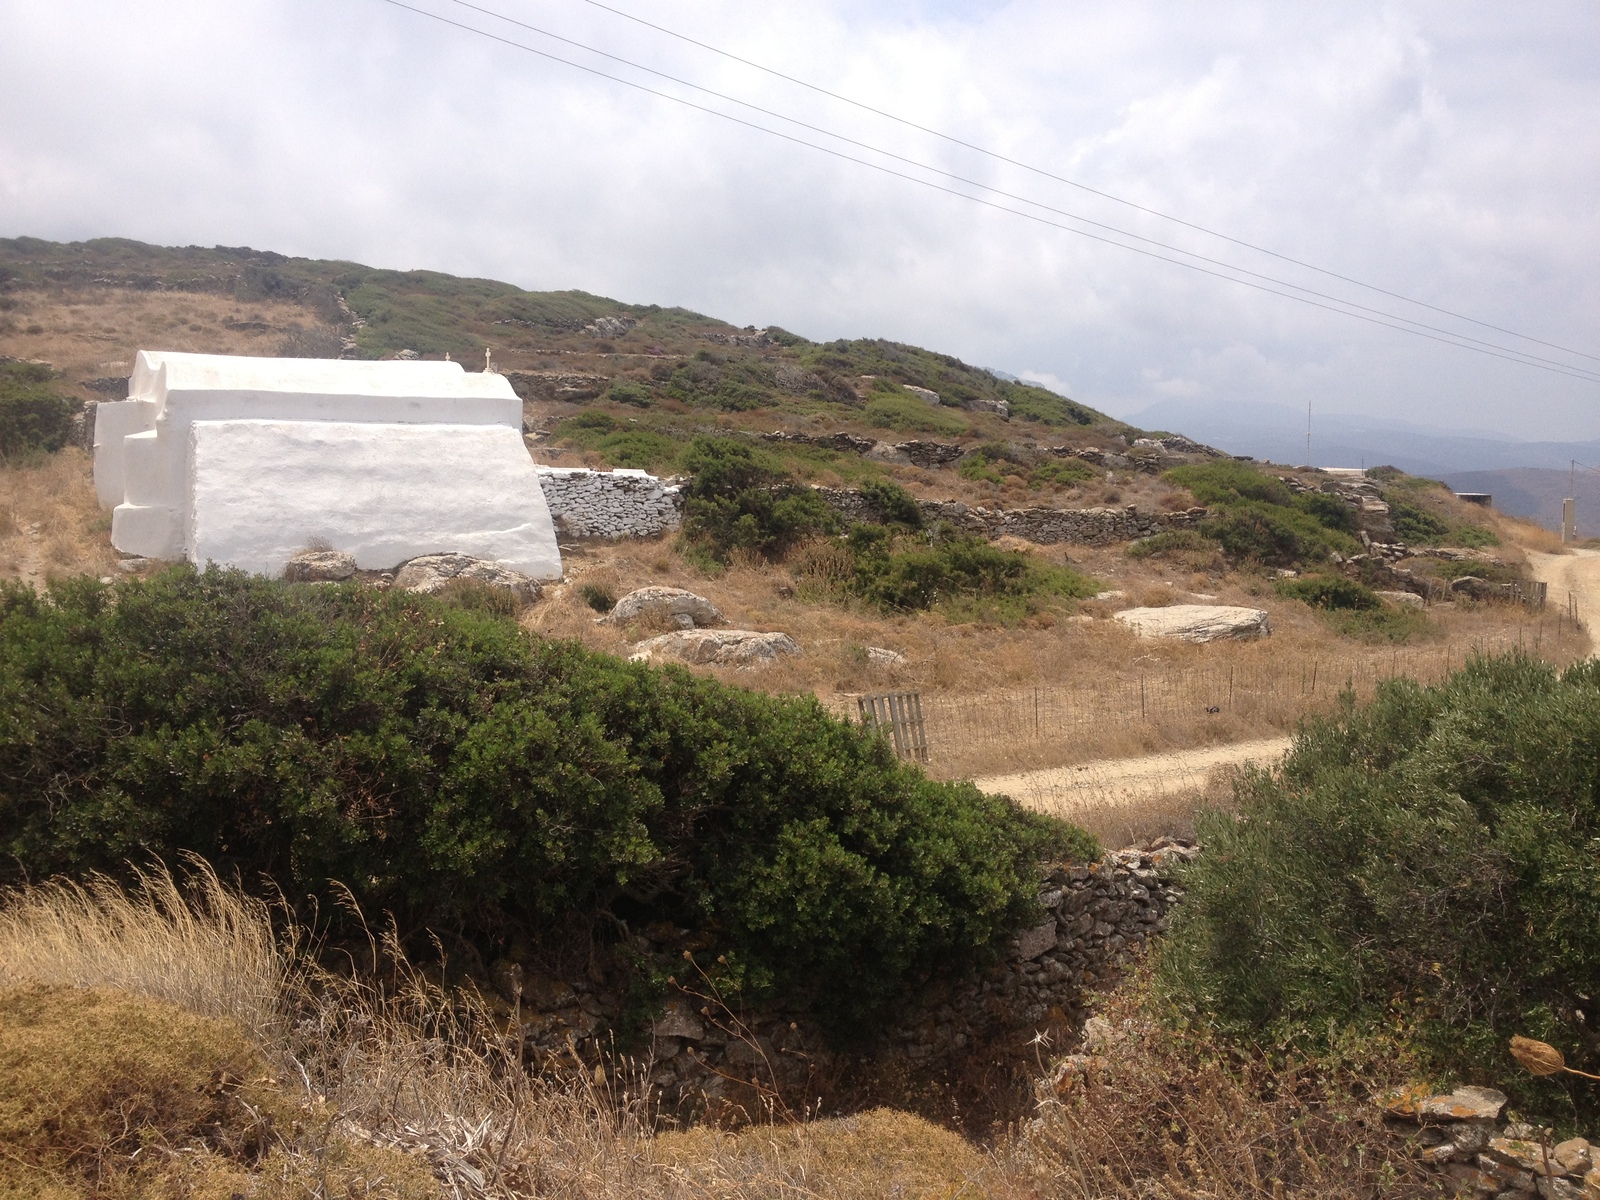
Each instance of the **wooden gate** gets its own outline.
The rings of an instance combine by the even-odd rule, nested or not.
[[[928,744],[919,691],[857,696],[857,701],[860,724],[865,728],[879,731],[890,739],[898,757],[925,763],[929,761]]]

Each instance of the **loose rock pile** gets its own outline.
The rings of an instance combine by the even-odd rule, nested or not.
[[[1515,1198],[1537,1194],[1550,1200],[1600,1200],[1600,1150],[1581,1137],[1552,1143],[1547,1131],[1517,1123],[1497,1125],[1507,1098],[1495,1089],[1467,1086],[1442,1095],[1406,1090],[1384,1098],[1385,1113],[1392,1119],[1421,1124],[1422,1160],[1438,1168],[1457,1191],[1483,1197]]]

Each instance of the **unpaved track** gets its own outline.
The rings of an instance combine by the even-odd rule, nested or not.
[[[984,792],[1008,795],[1025,807],[1062,816],[1098,808],[1115,807],[1165,794],[1204,788],[1213,769],[1250,763],[1266,766],[1277,763],[1292,743],[1289,737],[1277,737],[1193,750],[1121,759],[1100,760],[1086,764],[976,779],[975,783]]]
[[[1564,555],[1527,552],[1529,568],[1535,579],[1547,583],[1549,592],[1547,605],[1564,611],[1570,594],[1575,602],[1578,619],[1593,641],[1594,631],[1600,630],[1600,550],[1574,549]]]

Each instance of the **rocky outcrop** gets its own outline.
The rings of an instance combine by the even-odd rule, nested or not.
[[[1142,638],[1170,638],[1193,643],[1202,643],[1225,639],[1248,640],[1271,635],[1266,610],[1235,606],[1203,605],[1172,605],[1163,607],[1132,608],[1114,614],[1113,619],[1125,624]]]
[[[506,589],[520,603],[534,603],[542,593],[539,584],[530,578],[497,563],[459,554],[438,554],[415,558],[398,567],[392,586],[420,594],[435,594],[457,580]]]
[[[304,551],[293,557],[285,565],[282,578],[291,582],[329,582],[346,580],[354,576],[357,569],[356,559],[349,553],[333,550]]]
[[[678,625],[681,630],[724,624],[724,616],[710,601],[685,589],[657,586],[650,586],[635,590],[622,597],[602,620],[607,623],[618,624],[639,620],[660,620]]]
[[[598,397],[613,382],[609,377],[568,371],[537,371],[533,372],[506,372],[505,376],[516,394],[525,401],[559,401],[575,403]]]
[[[768,665],[783,655],[802,653],[800,647],[787,633],[740,630],[718,630],[692,629],[668,633],[639,642],[629,661],[642,662],[676,661],[700,665],[723,665],[745,667]]]

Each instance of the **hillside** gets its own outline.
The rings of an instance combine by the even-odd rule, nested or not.
[[[1444,601],[1452,576],[1487,576],[1492,587],[1524,571],[1519,529],[1457,501],[1442,487],[1394,471],[1357,487],[1337,476],[1227,460],[1182,436],[1151,437],[1074,401],[917,347],[869,339],[814,343],[779,329],[745,330],[700,314],[571,292],[534,293],[502,283],[225,248],[159,248],[111,238],[67,245],[22,238],[0,242],[0,358],[47,361],[53,386],[74,401],[119,395],[137,348],[262,355],[454,358],[481,370],[486,350],[522,396],[529,449],[538,462],[683,472],[706,462],[706,446],[746,446],[743,473],[767,486],[900,489],[924,504],[924,528],[834,520],[815,506],[781,539],[735,531],[731,495],[703,496],[696,537],[613,542],[565,538],[566,579],[521,618],[529,629],[626,654],[644,631],[596,621],[597,607],[650,583],[686,587],[711,599],[737,628],[787,631],[805,651],[758,673],[714,665],[695,668],[761,690],[815,694],[836,711],[851,711],[854,694],[904,688],[922,691],[936,775],[952,779],[1278,735],[1334,698],[1330,677],[1366,693],[1387,672],[1433,676],[1461,659],[1463,647],[1534,643],[1561,662],[1585,645],[1581,635],[1514,606],[1451,600],[1414,611],[1380,601],[1371,589],[1398,588]],[[77,573],[110,574],[116,564],[82,451],[69,447],[37,466],[0,469],[0,574],[36,583]],[[1137,642],[1113,617],[1123,609],[1200,603],[1266,610],[1274,636],[1260,642]],[[1088,512],[1104,537],[1044,536]],[[1360,538],[1412,547],[1364,553]],[[1312,575],[1300,591],[1284,590],[1286,572]],[[1329,590],[1325,578],[1342,572],[1356,585]]]

